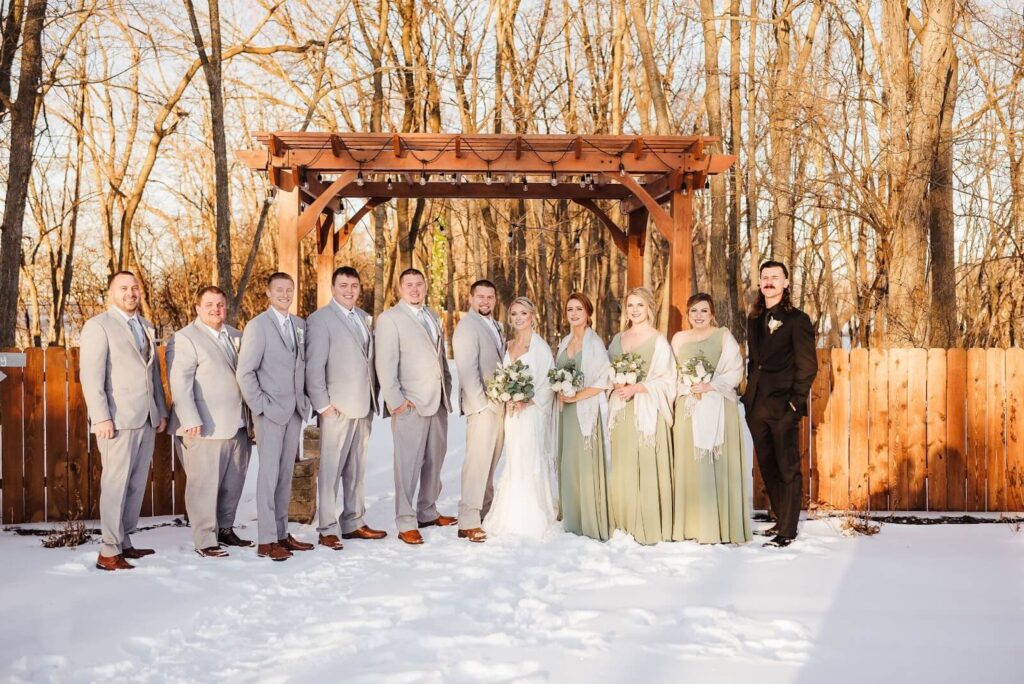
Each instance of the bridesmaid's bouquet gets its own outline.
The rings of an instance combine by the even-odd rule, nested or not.
[[[534,385],[532,375],[528,366],[521,359],[510,364],[497,366],[491,379],[486,385],[488,398],[498,402],[523,401],[531,401],[534,396]]]
[[[615,357],[612,361],[609,376],[614,385],[627,385],[639,383],[645,378],[645,373],[644,362],[641,356],[635,353],[625,353]]]
[[[584,379],[582,371],[573,361],[569,361],[565,366],[551,369],[548,373],[548,378],[552,391],[559,393],[566,397],[573,397],[582,388]]]
[[[679,366],[680,376],[684,384],[688,387],[697,384],[709,382],[712,378],[714,373],[714,368],[706,358],[701,351],[689,358]]]

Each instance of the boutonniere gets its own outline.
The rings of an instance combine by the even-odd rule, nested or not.
[[[296,327],[295,332],[297,341],[300,346],[304,344],[304,330]]]
[[[240,338],[234,337],[229,338],[232,345],[237,355],[240,351]]]
[[[769,333],[774,334],[778,329],[782,327],[783,323],[782,321],[772,318],[770,318],[768,323]]]
[[[373,321],[373,317],[371,316],[366,316],[365,321],[366,326],[368,329],[372,329]]]

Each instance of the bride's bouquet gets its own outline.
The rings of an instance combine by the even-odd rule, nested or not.
[[[487,395],[490,399],[498,402],[523,401],[531,401],[534,396],[534,382],[528,366],[520,359],[508,365],[500,365],[496,368],[493,377],[486,383]]]
[[[573,397],[582,388],[584,379],[582,371],[573,361],[569,361],[565,366],[553,368],[548,372],[548,378],[552,391],[560,394],[566,397]]]
[[[628,385],[642,382],[645,377],[645,373],[644,362],[641,356],[635,353],[625,353],[615,357],[612,361],[609,373],[610,379],[614,385]]]

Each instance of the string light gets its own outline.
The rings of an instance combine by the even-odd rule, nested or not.
[[[582,189],[586,188],[587,184],[587,174],[580,175],[579,186]]]
[[[361,187],[365,185],[365,180],[362,172],[361,170],[357,172],[356,184]]]
[[[522,188],[523,192],[527,192],[528,190],[528,184],[527,179],[524,175],[522,178]]]
[[[425,172],[421,172],[421,177],[420,175],[419,183],[422,187],[426,185],[428,176]]]
[[[390,176],[389,175],[386,179],[386,186],[387,190],[392,190],[393,186],[392,181]]]
[[[557,175],[554,171],[553,173],[552,171],[550,179],[550,184],[552,187],[556,187],[559,183]]]
[[[493,182],[492,173],[488,170],[486,173],[485,178],[485,185],[490,186]]]
[[[626,171],[622,162],[620,162],[619,165],[619,170],[620,176],[626,176]]]

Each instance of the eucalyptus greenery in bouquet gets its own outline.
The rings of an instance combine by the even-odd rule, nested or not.
[[[633,353],[625,353],[615,357],[612,361],[609,375],[611,380],[614,385],[628,385],[642,382],[645,377],[645,371],[643,358],[639,354]]]
[[[584,377],[582,370],[578,367],[574,361],[569,361],[565,366],[552,368],[548,373],[548,378],[552,391],[561,394],[566,397],[573,397],[583,386]]]
[[[532,400],[534,396],[534,382],[529,368],[521,359],[507,365],[500,365],[496,368],[493,376],[486,384],[488,397],[497,402],[523,401],[523,402]]]

